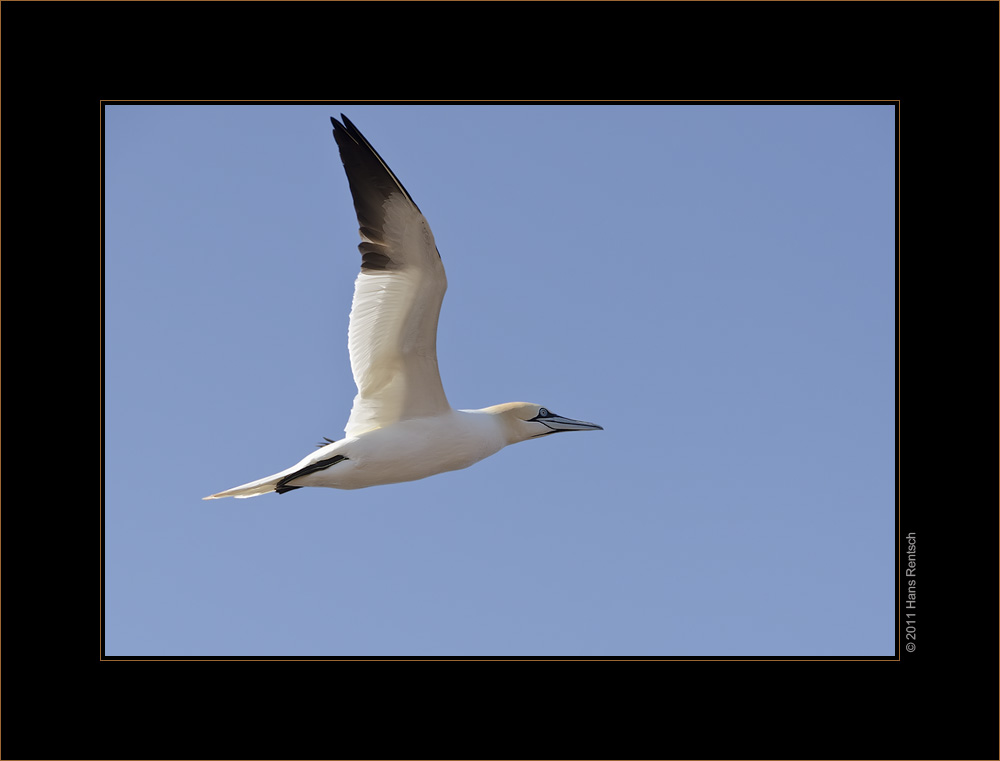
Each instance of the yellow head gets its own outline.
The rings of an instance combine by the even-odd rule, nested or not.
[[[567,418],[554,413],[546,407],[534,403],[513,402],[485,408],[481,411],[497,416],[502,422],[509,444],[560,432],[589,430],[604,430],[601,426],[596,424]]]

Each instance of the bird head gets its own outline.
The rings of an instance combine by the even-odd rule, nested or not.
[[[514,402],[491,407],[486,410],[500,418],[503,422],[510,444],[561,432],[592,430],[604,430],[600,425],[564,417],[553,412],[548,408],[539,404],[520,402]]]

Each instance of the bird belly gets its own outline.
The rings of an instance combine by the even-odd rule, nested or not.
[[[351,489],[416,480],[441,473],[466,468],[500,450],[506,442],[489,430],[456,417],[459,413],[452,412],[447,416],[402,421],[331,445],[331,450],[343,455],[348,459],[289,482],[293,486],[318,486],[345,489]]]

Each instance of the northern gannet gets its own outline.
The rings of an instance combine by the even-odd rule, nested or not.
[[[439,374],[436,352],[436,335],[440,308],[447,284],[444,268],[428,223],[405,188],[360,131],[342,114],[343,124],[331,117],[334,135],[346,173],[360,225],[362,267],[356,281],[348,333],[351,369],[358,389],[343,439],[331,442],[282,472],[203,498],[250,497],[270,492],[283,493],[303,487],[360,488],[420,479],[440,473],[466,468],[511,444],[565,431],[602,430],[601,426],[560,416],[539,404],[513,402],[475,410],[454,410],[448,403]]]

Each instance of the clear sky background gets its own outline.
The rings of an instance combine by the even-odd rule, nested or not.
[[[894,110],[888,106],[108,106],[105,110],[105,634],[107,655],[159,656],[892,656],[895,644],[894,515]],[[605,427],[605,431],[561,434],[515,445],[464,471],[359,491],[308,489],[241,500],[201,501],[203,496],[285,469],[324,437],[340,438],[355,391],[345,342],[350,302],[359,265],[357,220],[328,119],[342,111],[361,129],[402,181],[430,222],[450,279],[439,326],[439,362],[448,398],[457,409],[528,400]]]

